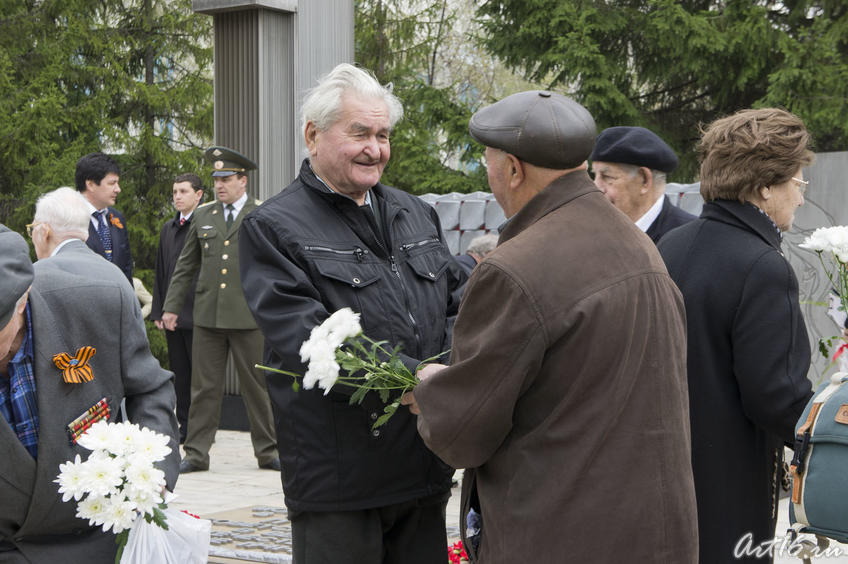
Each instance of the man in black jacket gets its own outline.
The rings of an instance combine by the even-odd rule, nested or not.
[[[446,247],[436,211],[416,197],[378,183],[390,154],[389,134],[403,112],[400,102],[367,72],[344,63],[335,68],[307,96],[301,109],[308,154],[295,181],[246,217],[239,233],[242,286],[250,309],[266,339],[265,364],[301,374],[306,371],[298,350],[313,328],[339,309],[347,306],[360,313],[363,332],[371,338],[400,346],[403,362],[414,371],[421,360],[448,350],[448,318],[457,309],[452,294],[466,278]],[[298,564],[396,562],[428,564],[447,560],[444,510],[448,498],[453,471],[428,450],[417,433],[415,417],[401,409],[382,427],[372,430],[371,426],[383,412],[384,403],[373,392],[359,405],[350,405],[344,391],[332,389],[325,398],[320,389],[293,391],[291,378],[269,373],[268,388],[274,410],[286,505],[292,525],[294,562]]]
[[[597,137],[595,146],[590,157],[596,185],[616,207],[628,216],[656,244],[666,232],[695,219],[692,215],[673,205],[665,195],[666,175],[676,169],[679,161],[672,149],[658,136],[646,128],[618,126],[606,129]]]
[[[176,177],[173,184],[173,202],[178,214],[162,226],[156,261],[152,308],[150,318],[160,330],[164,329],[162,318],[164,300],[177,261],[183,248],[194,210],[202,200],[204,187],[199,176],[193,173],[183,173]],[[165,331],[168,350],[170,368],[175,374],[176,408],[180,431],[180,444],[186,440],[188,416],[191,397],[191,364],[193,329],[192,313],[194,298],[193,289],[188,295],[178,318],[176,329],[172,331]]]

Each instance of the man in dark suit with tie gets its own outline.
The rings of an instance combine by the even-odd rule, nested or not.
[[[152,304],[150,318],[161,331],[165,326],[161,320],[166,293],[178,259],[184,245],[194,211],[202,199],[204,187],[201,178],[193,173],[184,173],[175,177],[173,185],[173,203],[178,213],[162,226],[156,261]],[[175,373],[175,387],[177,399],[177,417],[180,428],[180,443],[185,441],[187,431],[191,389],[193,322],[194,286],[187,295],[178,317],[176,329],[165,331],[170,368]]]
[[[184,444],[185,456],[180,466],[180,473],[208,470],[209,466],[209,451],[219,424],[225,381],[228,352],[232,354],[249,422],[254,452],[260,468],[280,470],[270,402],[264,378],[255,365],[262,362],[264,340],[247,305],[240,279],[238,237],[242,219],[260,203],[247,195],[248,171],[256,168],[256,164],[236,151],[223,147],[210,147],[204,154],[213,165],[214,188],[217,200],[200,206],[196,209],[167,291],[161,319],[166,329],[173,331],[188,295],[194,291],[191,397],[188,419],[188,432]]]
[[[656,243],[668,231],[695,219],[692,215],[673,205],[665,194],[666,175],[676,169],[678,160],[674,152],[659,136],[645,128],[619,126],[606,129],[597,137],[591,157],[595,185],[603,192],[613,205],[625,214]]]
[[[124,216],[114,207],[117,195],[121,190],[119,184],[120,169],[116,162],[107,155],[98,152],[89,154],[79,159],[76,166],[75,179],[76,188],[88,200],[91,217],[89,235],[86,244],[94,251],[119,267],[132,286],[133,264]]]

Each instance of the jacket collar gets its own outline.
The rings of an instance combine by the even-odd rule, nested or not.
[[[705,203],[701,214],[702,218],[714,220],[748,230],[756,234],[768,244],[777,250],[781,251],[781,236],[773,223],[767,215],[754,206],[731,200],[713,200],[713,201]]]
[[[316,176],[311,166],[308,157],[302,161],[300,173],[300,178],[307,188],[335,206],[341,210],[350,209],[354,206],[358,207],[358,204],[350,197],[331,190]],[[383,185],[378,183],[370,189],[372,195],[385,202],[387,217],[393,218],[399,210],[407,208]],[[377,205],[376,201],[373,205]]]
[[[507,222],[500,235],[499,244],[513,238],[551,212],[586,194],[599,191],[584,170],[569,173],[558,178],[535,196]]]

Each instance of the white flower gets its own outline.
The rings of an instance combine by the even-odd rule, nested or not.
[[[137,515],[133,503],[127,500],[122,496],[112,496],[104,502],[104,508],[100,515],[102,516],[102,530],[107,533],[110,528],[115,535],[131,527]]]
[[[128,484],[138,490],[144,490],[157,495],[165,484],[164,472],[152,466],[146,458],[139,457],[134,459],[126,468],[126,477]]]
[[[141,428],[137,431],[135,448],[133,454],[135,456],[141,455],[147,457],[150,461],[155,462],[163,460],[172,450],[169,444],[170,438],[147,428]]]
[[[163,500],[157,491],[152,491],[148,488],[139,488],[131,484],[124,490],[126,497],[134,506],[136,511],[141,514],[152,514],[153,508],[159,505]]]
[[[308,369],[303,379],[303,385],[305,389],[312,389],[316,383],[323,389],[328,392],[337,379],[340,368],[333,358],[326,358],[322,359],[316,359],[310,362]]]
[[[354,312],[349,308],[342,308],[331,315],[322,325],[327,326],[329,333],[329,339],[337,347],[343,343],[345,339],[355,336],[361,333],[362,329],[359,322],[360,314]]]
[[[803,248],[818,252],[829,252],[840,257],[848,257],[848,226],[835,226],[833,227],[821,228],[817,229],[810,235],[799,246]]]
[[[84,470],[83,479],[89,492],[96,496],[105,496],[116,491],[121,485],[123,481],[123,460],[119,458],[113,458],[97,458],[93,459],[89,458],[83,466]]]
[[[103,523],[104,517],[104,512],[109,500],[104,496],[90,495],[78,503],[76,517],[88,519],[90,525],[99,525]]]
[[[60,485],[58,492],[63,494],[62,501],[65,502],[72,498],[77,502],[87,493],[84,468],[79,454],[77,454],[73,462],[70,461],[60,465],[60,473],[55,481]]]
[[[118,454],[120,447],[115,429],[117,425],[102,420],[94,424],[79,437],[78,444],[83,447],[90,450],[106,450]]]

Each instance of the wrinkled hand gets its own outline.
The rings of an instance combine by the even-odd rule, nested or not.
[[[416,377],[422,382],[448,366],[436,363],[432,363],[425,366],[416,373]],[[402,395],[401,400],[401,405],[408,405],[411,413],[418,415],[421,413],[420,412],[413,390]]]
[[[154,320],[154,323],[157,329],[162,330],[164,329],[164,325],[162,321],[160,320]]]
[[[163,312],[162,317],[162,323],[167,330],[171,331],[175,331],[178,318],[177,314],[170,312]]]

